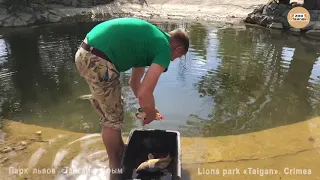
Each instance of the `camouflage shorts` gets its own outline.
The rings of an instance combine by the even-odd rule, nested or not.
[[[124,114],[123,109],[123,99],[121,95],[121,86],[120,82],[119,73],[111,62],[94,55],[80,47],[77,52],[75,56],[75,63],[78,70],[80,74],[87,82],[93,98],[90,100],[94,108],[100,117],[100,123],[107,127],[121,130],[123,125]],[[105,78],[107,72],[108,79]]]

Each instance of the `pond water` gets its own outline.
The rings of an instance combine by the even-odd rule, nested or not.
[[[187,29],[191,39],[191,44],[189,52],[186,57],[172,63],[167,73],[163,74],[155,91],[155,98],[156,106],[165,117],[164,121],[151,123],[148,127],[162,129],[179,130],[184,136],[219,136],[235,134],[241,134],[304,121],[319,114],[320,77],[319,45],[304,38],[300,38],[277,31],[273,32],[255,27],[227,28],[191,23],[163,23],[155,23],[161,28],[168,31],[178,27],[182,27]],[[31,28],[3,34],[0,41],[0,115],[7,119],[11,119],[27,123],[79,132],[94,133],[102,131],[97,117],[88,100],[78,100],[79,96],[90,93],[86,83],[79,75],[74,65],[74,56],[77,48],[89,30],[96,24],[92,22]],[[123,82],[123,94],[126,101],[125,134],[135,127],[140,127],[140,121],[133,117],[139,104],[134,97],[128,85],[130,71],[122,74],[121,78]]]

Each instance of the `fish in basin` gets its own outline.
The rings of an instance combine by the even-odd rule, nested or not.
[[[148,160],[140,164],[136,170],[136,173],[147,172],[151,172],[149,173],[155,172],[162,171],[166,169],[170,163],[172,159],[169,155],[167,157],[163,158],[154,158],[154,157],[150,152],[148,155]]]

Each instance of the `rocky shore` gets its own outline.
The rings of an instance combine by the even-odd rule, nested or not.
[[[171,20],[213,21],[228,22],[233,23],[238,22],[246,17],[248,13],[252,12],[256,8],[268,2],[267,0],[259,0],[252,2],[238,0],[234,1],[224,0],[223,1],[215,0],[210,1],[204,0],[193,1],[191,0],[171,0],[167,1],[161,0],[149,0],[145,1],[141,0],[61,0],[37,0],[44,3],[31,3],[13,8],[4,8],[1,4],[1,2],[10,0],[0,0],[0,21],[0,27],[17,27],[35,25],[45,23],[93,21],[103,20],[112,17],[128,16],[133,17],[137,17],[146,19]],[[27,2],[32,2],[36,0],[32,0]]]
[[[234,24],[243,21],[250,24],[256,24],[263,27],[283,30],[287,30],[296,35],[304,34],[314,39],[320,39],[320,10],[310,10],[311,21],[307,27],[299,29],[291,27],[287,20],[288,12],[294,7],[301,6],[302,0],[298,0],[295,3],[287,5],[277,3],[273,1],[265,0],[248,1],[236,0],[233,1],[229,0],[194,0],[146,0],[148,1],[140,0],[33,0],[27,1],[32,3],[18,6],[13,10],[13,8],[1,6],[2,3],[10,0],[0,0],[0,23],[0,27],[19,27],[28,26],[51,23],[69,23],[91,21],[100,21],[116,17],[136,17],[150,20],[154,19],[167,21],[170,20],[208,22],[220,22]]]
[[[274,2],[270,2],[264,5],[263,5],[256,9],[251,13],[249,14],[245,20],[245,22],[253,24],[257,24],[264,27],[275,29],[279,29],[288,30],[294,34],[304,34],[308,37],[315,39],[320,39],[320,10],[308,10],[310,14],[310,23],[306,27],[302,28],[295,28],[291,27],[287,19],[288,13],[292,8],[302,6],[304,5],[298,3],[293,3],[288,5],[284,4],[279,4]]]

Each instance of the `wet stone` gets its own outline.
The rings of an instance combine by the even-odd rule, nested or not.
[[[49,14],[48,19],[49,17],[50,22],[57,22],[61,20],[61,17],[57,15],[53,14]]]
[[[8,161],[10,159],[5,156],[0,154],[0,164],[2,164]]]
[[[290,28],[290,31],[294,33],[300,33],[301,30],[297,28]]]
[[[0,15],[0,21],[2,21],[10,17],[10,15],[6,14],[2,15]]]
[[[14,150],[19,151],[26,149],[28,147],[26,145],[18,144],[15,148],[14,146]]]
[[[7,153],[13,150],[11,147],[7,146],[1,149],[1,153]]]
[[[14,21],[13,26],[26,26],[27,24],[25,21],[19,18],[18,18]]]
[[[311,137],[307,139],[311,142],[315,142],[315,139]]]
[[[19,16],[19,18],[24,21],[26,22],[31,20],[30,19],[32,18],[32,15],[27,13],[21,13],[17,15]]]
[[[3,26],[6,27],[12,26],[14,22],[17,18],[15,17],[10,17],[8,18],[4,21]]]

